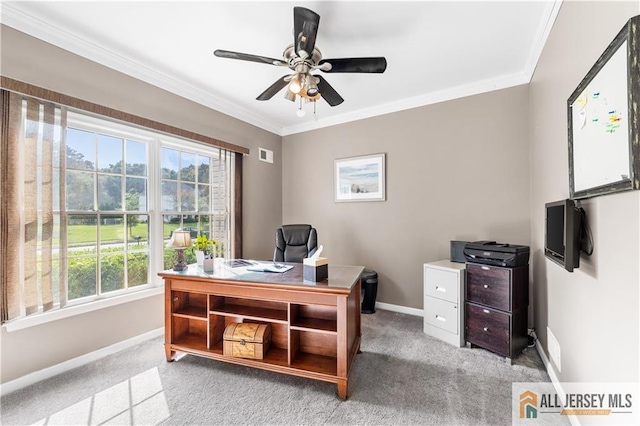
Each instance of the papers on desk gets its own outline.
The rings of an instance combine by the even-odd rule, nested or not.
[[[287,271],[293,268],[293,266],[276,263],[258,263],[248,267],[247,270],[257,272],[269,272],[282,273]]]
[[[240,268],[257,264],[258,262],[248,260],[240,259],[233,259],[225,261],[225,265],[230,267],[233,268]]]
[[[235,275],[239,275],[250,272],[268,272],[283,273],[293,268],[293,266],[271,261],[260,261],[241,259],[233,259],[223,261],[224,269]]]

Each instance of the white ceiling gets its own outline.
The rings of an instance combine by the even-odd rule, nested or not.
[[[2,23],[90,59],[280,135],[290,134],[529,82],[541,51],[559,8],[559,1],[524,1],[333,2],[319,1],[285,2],[149,1],[1,2]],[[268,101],[256,101],[256,96],[289,71],[284,68],[258,63],[218,58],[212,54],[215,49],[229,50],[281,59],[284,48],[293,42],[293,6],[305,6],[321,16],[316,45],[326,58],[385,56],[388,64],[385,74],[322,74],[346,101],[333,108],[320,99],[315,117],[310,103],[305,117],[295,115],[297,105],[283,98],[284,90]]]

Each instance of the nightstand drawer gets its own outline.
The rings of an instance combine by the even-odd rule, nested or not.
[[[424,319],[426,323],[454,334],[458,334],[458,320],[459,314],[457,304],[428,296],[426,296],[424,303],[425,304],[424,309],[425,314]]]
[[[485,265],[467,264],[467,301],[486,305],[500,310],[507,311],[511,311],[511,269]]]
[[[511,315],[471,303],[466,303],[466,340],[471,343],[505,356],[511,356],[510,350],[511,344],[510,338],[511,322]]]
[[[452,302],[457,303],[458,299],[459,277],[457,273],[426,267],[425,268],[425,277],[424,291],[426,295]]]

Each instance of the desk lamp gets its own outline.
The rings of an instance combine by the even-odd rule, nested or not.
[[[173,231],[171,238],[167,244],[167,246],[176,250],[177,256],[177,261],[173,267],[173,271],[183,271],[187,269],[187,265],[184,260],[184,250],[192,246],[192,244],[189,231]]]

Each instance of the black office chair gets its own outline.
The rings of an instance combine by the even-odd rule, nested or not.
[[[273,260],[281,262],[291,262],[302,263],[303,259],[311,256],[317,249],[317,230],[310,225],[304,224],[294,224],[292,225],[284,225],[276,230],[276,241]]]

